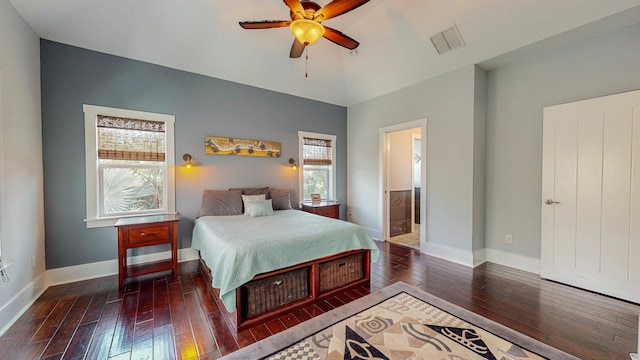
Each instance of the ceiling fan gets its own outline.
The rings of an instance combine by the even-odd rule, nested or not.
[[[326,20],[336,17],[352,10],[368,2],[370,0],[334,0],[322,7],[313,1],[287,0],[283,0],[285,4],[289,7],[291,20],[243,21],[239,23],[242,28],[247,29],[262,29],[286,27],[289,26],[295,37],[290,53],[290,58],[299,58],[302,54],[306,46],[312,44],[321,37],[323,37],[333,42],[350,50],[356,49],[359,45],[357,41],[339,31],[323,25],[321,23]]]

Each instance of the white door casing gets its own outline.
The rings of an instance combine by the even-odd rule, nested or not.
[[[577,102],[548,107],[544,108],[543,141],[541,271],[542,277],[636,302],[640,301],[640,90]]]
[[[389,133],[414,128],[420,128],[421,146],[421,151],[423,160],[427,158],[427,126],[428,118],[421,119],[379,128],[379,203],[381,206],[379,209],[379,216],[381,228],[380,232],[385,242],[389,237],[389,214],[388,207],[389,198],[388,185],[389,181],[388,176],[388,157]],[[424,252],[425,241],[427,232],[426,227],[426,214],[427,210],[426,205],[426,161],[421,161],[421,193],[420,206],[421,204],[420,242],[421,251]]]
[[[411,231],[415,232],[416,221],[421,221],[415,218],[416,208],[420,206],[419,201],[417,205],[415,202],[415,188],[420,187],[422,193],[422,188],[421,169],[422,165],[421,152],[422,145],[421,144],[421,134],[412,133],[411,136],[412,154],[411,152],[412,166],[412,173],[413,185],[411,188],[411,212],[412,210],[411,219]]]

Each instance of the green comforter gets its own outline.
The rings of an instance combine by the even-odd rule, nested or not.
[[[319,216],[296,210],[276,211],[274,216],[252,217],[243,215],[233,216],[205,216],[196,220],[192,240],[192,248],[199,250],[201,257],[211,269],[214,287],[220,289],[220,296],[228,311],[233,312],[236,307],[236,288],[249,281],[256,275],[349,250],[356,249],[371,249],[371,262],[378,261],[379,249],[363,228],[351,223]]]

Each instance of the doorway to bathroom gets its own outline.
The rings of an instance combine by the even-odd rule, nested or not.
[[[412,122],[389,128],[384,128],[383,139],[384,158],[383,171],[384,195],[383,207],[384,218],[383,225],[385,240],[414,248],[420,249],[421,239],[421,224],[424,212],[422,199],[424,195],[423,186],[426,169],[423,158],[423,127],[420,123]],[[424,128],[426,132],[426,120]]]

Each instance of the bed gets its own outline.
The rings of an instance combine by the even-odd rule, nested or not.
[[[378,260],[379,250],[364,229],[352,223],[320,216],[293,209],[273,210],[288,207],[269,202],[268,216],[249,216],[244,208],[239,214],[210,215],[206,212],[196,219],[193,232],[192,247],[197,250],[210,278],[213,293],[223,305],[229,325],[237,331],[241,331],[284,314],[320,301],[348,289],[369,284],[370,262]]]

